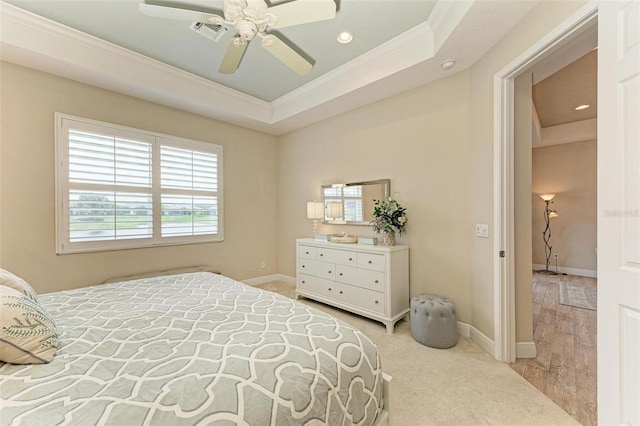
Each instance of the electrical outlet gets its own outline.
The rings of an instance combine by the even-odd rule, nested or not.
[[[260,267],[261,269],[265,269],[266,267],[266,260],[265,262],[264,260],[260,262]]]
[[[484,238],[488,238],[489,236],[489,228],[488,224],[476,224],[476,228],[475,233],[476,236]]]

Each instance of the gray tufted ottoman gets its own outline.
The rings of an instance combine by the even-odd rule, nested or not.
[[[456,345],[457,341],[457,324],[455,308],[454,302],[446,298],[435,295],[421,295],[415,296],[411,299],[410,312],[411,333],[414,339],[420,343],[427,346],[437,348],[448,348]]]

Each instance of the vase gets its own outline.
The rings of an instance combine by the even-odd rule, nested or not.
[[[394,246],[395,244],[395,233],[391,232],[384,232],[383,235],[383,245],[390,246]]]

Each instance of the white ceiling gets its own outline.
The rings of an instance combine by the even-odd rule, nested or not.
[[[421,85],[469,67],[476,61],[533,8],[538,1],[337,0],[336,19],[281,29],[277,34],[301,50],[316,63],[310,74],[300,77],[254,43],[250,44],[237,72],[231,75],[218,74],[217,70],[228,41],[234,34],[233,28],[217,43],[190,30],[188,23],[148,17],[138,11],[139,0],[11,0],[0,3],[2,15],[1,35],[2,59],[134,96],[274,134],[281,134],[357,107]],[[221,14],[221,0],[174,0],[154,3],[191,8]],[[353,31],[354,40],[349,46],[336,43],[337,33],[343,30]],[[448,72],[441,69],[440,62],[450,58],[457,60],[456,66]]]

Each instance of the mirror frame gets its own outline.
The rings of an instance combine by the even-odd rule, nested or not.
[[[378,184],[383,186],[384,198],[385,199],[389,198],[391,193],[390,184],[390,179],[379,179],[370,181],[356,182],[341,184],[339,185],[350,186],[355,186],[376,185]],[[338,225],[348,225],[367,226],[371,225],[369,221],[335,221],[329,220],[325,217],[321,222],[325,224]],[[327,202],[325,199],[325,188],[332,188],[335,184],[321,185],[321,200],[324,206],[325,212],[326,216],[326,206]]]

